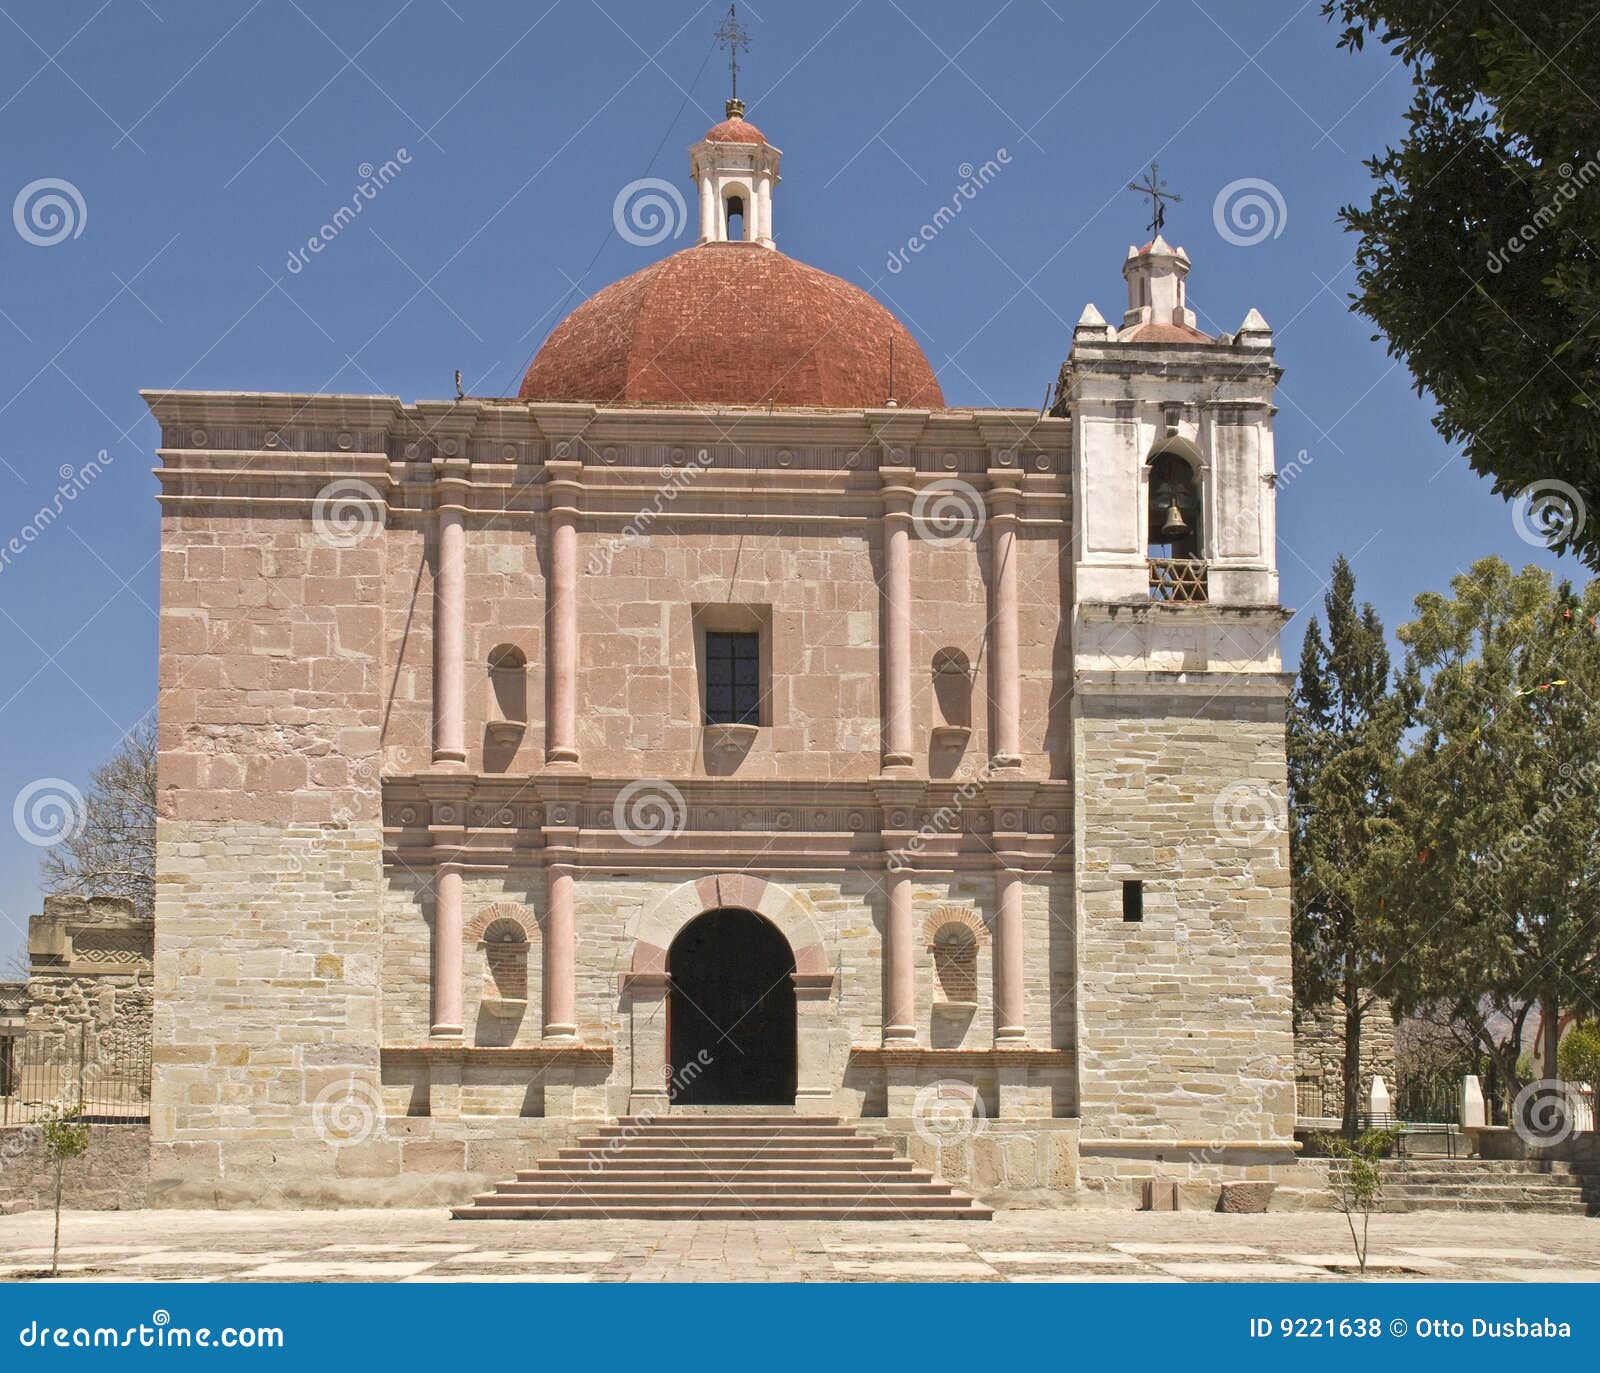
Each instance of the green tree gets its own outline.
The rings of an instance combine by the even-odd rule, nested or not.
[[[1359,50],[1370,34],[1406,65],[1414,93],[1403,140],[1367,162],[1376,186],[1366,207],[1347,206],[1341,217],[1359,236],[1355,309],[1384,331],[1391,355],[1404,359],[1417,386],[1437,401],[1436,427],[1504,497],[1538,484],[1554,504],[1535,507],[1553,547],[1574,549],[1591,566],[1600,567],[1600,249],[1600,44],[1595,38],[1600,0],[1511,5],[1499,0],[1326,0],[1323,13],[1344,26],[1338,45]],[[1551,491],[1551,478],[1568,484],[1568,492]]]
[[[1381,622],[1370,604],[1357,605],[1354,575],[1343,555],[1334,562],[1330,587],[1324,599],[1328,638],[1314,616],[1306,628],[1298,677],[1290,705],[1288,738],[1293,892],[1294,971],[1297,1005],[1303,1008],[1334,1002],[1343,1012],[1343,1130],[1353,1137],[1360,1107],[1360,1054],[1362,1019],[1375,1000],[1384,973],[1392,914],[1385,901],[1386,864],[1380,859],[1397,835],[1389,811],[1404,712],[1389,689],[1390,659]]]
[[[1491,557],[1452,580],[1452,596],[1428,593],[1416,598],[1417,618],[1398,631],[1408,650],[1405,688],[1415,696],[1416,738],[1397,778],[1397,814],[1409,841],[1395,860],[1393,882],[1404,905],[1420,914],[1398,986],[1414,1004],[1438,998],[1459,1022],[1470,1027],[1507,1082],[1520,1086],[1531,1076],[1558,1078],[1556,1036],[1545,1034],[1541,1064],[1519,1064],[1520,1030],[1535,1005],[1545,1026],[1558,1026],[1563,1008],[1593,1016],[1600,987],[1600,580],[1579,594],[1532,565],[1518,573]]]
[[[1368,1130],[1352,1140],[1324,1135],[1317,1137],[1317,1145],[1334,1160],[1329,1167],[1330,1186],[1340,1210],[1346,1216],[1359,1271],[1364,1276],[1367,1265],[1370,1215],[1380,1207],[1382,1199],[1382,1177],[1380,1160],[1393,1148],[1396,1136],[1389,1130]],[[1357,1214],[1362,1218],[1359,1233],[1355,1221]]]
[[[1563,1078],[1570,1081],[1587,1082],[1592,1090],[1600,1089],[1600,1023],[1591,1022],[1573,1026],[1561,1040],[1558,1051],[1558,1061]]]
[[[60,1236],[64,1170],[66,1162],[87,1152],[90,1144],[90,1132],[88,1126],[80,1121],[80,1108],[63,1109],[54,1105],[37,1123],[41,1130],[44,1150],[54,1167],[54,1230],[51,1272],[52,1278],[59,1275]]]

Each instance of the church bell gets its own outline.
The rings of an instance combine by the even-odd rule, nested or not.
[[[1177,543],[1186,537],[1190,531],[1177,501],[1174,499],[1167,509],[1161,529],[1161,541],[1170,544]]]

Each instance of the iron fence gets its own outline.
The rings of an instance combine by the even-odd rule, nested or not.
[[[0,1038],[0,1125],[29,1124],[53,1107],[77,1111],[81,1119],[93,1123],[146,1123],[150,1116],[151,1048],[148,1038],[136,1039],[81,1023]]]

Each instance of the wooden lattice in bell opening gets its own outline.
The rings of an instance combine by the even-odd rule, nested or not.
[[[1207,562],[1196,559],[1149,559],[1149,593],[1152,600],[1177,604],[1207,602]]]

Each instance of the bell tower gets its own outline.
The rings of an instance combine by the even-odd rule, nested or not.
[[[729,50],[730,96],[725,105],[725,118],[691,149],[691,176],[697,188],[700,208],[700,244],[719,242],[744,242],[775,249],[772,225],[772,189],[778,180],[779,151],[768,144],[759,130],[744,120],[745,106],[737,91],[740,52],[749,49],[749,32],[738,23],[735,5],[730,5],[728,13],[715,35],[718,45]]]
[[[1122,268],[1129,296],[1119,328],[1091,305],[1083,309],[1058,386],[1056,412],[1072,421],[1071,722],[1079,985],[1078,1066],[1084,1176],[1114,1176],[1151,1157],[1240,1168],[1294,1159],[1284,674],[1278,644],[1283,621],[1275,556],[1274,360],[1271,330],[1254,309],[1231,336],[1204,333],[1186,296],[1191,259],[1152,223],[1149,242],[1129,249]],[[1121,1084],[1140,1081],[1140,1101],[1131,1103]]]
[[[768,143],[761,131],[743,118],[744,103],[736,97],[726,101],[727,118],[712,129],[690,149],[691,176],[697,188],[700,210],[700,243],[739,241],[775,249],[772,219],[772,190],[779,180],[780,151]]]

